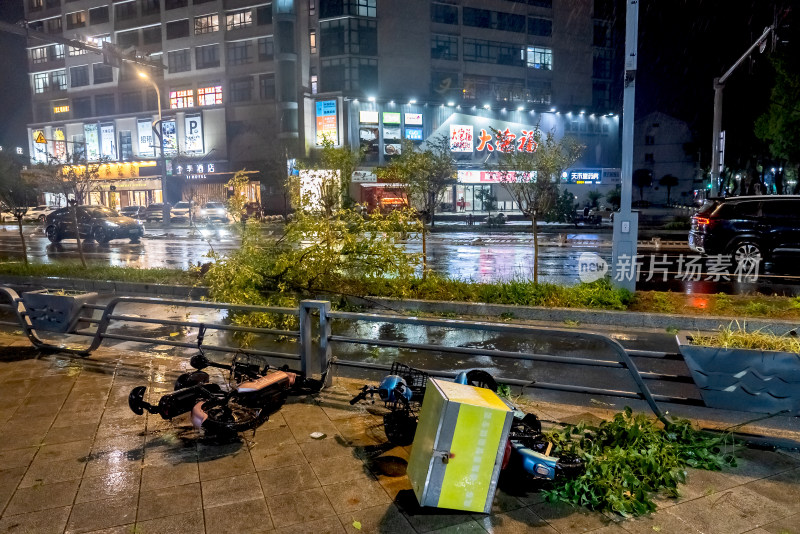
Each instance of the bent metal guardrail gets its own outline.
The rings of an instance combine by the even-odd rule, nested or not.
[[[24,302],[14,290],[0,286],[0,294],[5,294],[13,304],[3,307],[15,313],[18,323],[0,322],[6,325],[21,326],[32,344],[39,349],[74,353],[85,357],[99,347],[104,339],[148,343],[195,349],[200,344],[206,351],[239,352],[258,356],[300,361],[302,371],[311,376],[318,376],[331,365],[388,370],[390,366],[332,357],[332,343],[401,348],[459,356],[487,356],[492,358],[524,360],[603,368],[628,370],[636,389],[632,391],[550,383],[499,377],[498,382],[517,386],[645,400],[658,419],[668,422],[657,402],[691,402],[689,399],[652,394],[645,379],[678,379],[671,375],[640,372],[628,353],[618,342],[604,335],[577,331],[473,321],[434,319],[367,313],[332,312],[328,301],[304,300],[296,308],[241,305],[200,301],[138,297],[115,297],[105,305],[84,304],[83,309],[103,311],[100,318],[80,317],[81,322],[97,324],[94,333],[75,331],[70,333],[90,337],[89,345],[77,346],[46,341],[35,330],[27,314]],[[617,360],[602,360],[565,356],[526,353],[443,345],[412,343],[331,334],[331,323],[333,319],[355,322],[361,321],[473,330],[520,335],[551,335],[601,344],[616,356]],[[203,332],[207,329],[291,337],[299,340],[297,354],[237,347],[202,344],[202,338],[196,343],[109,332],[108,327],[114,321],[195,328]],[[299,330],[285,330],[191,321],[141,317],[115,313],[116,308],[123,304],[140,304],[293,315],[299,318]],[[312,335],[312,312],[317,318],[317,342],[315,348]],[[455,376],[445,371],[425,370],[435,376]],[[641,353],[636,356],[659,356]]]

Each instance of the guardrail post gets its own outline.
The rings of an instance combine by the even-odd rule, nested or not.
[[[328,316],[330,309],[330,302],[319,300],[302,300],[299,305],[300,355],[302,372],[308,377],[319,378],[327,368],[331,353],[329,342],[330,332],[330,322]],[[309,313],[313,310],[317,310],[319,314],[319,344],[318,351],[313,351],[312,332],[312,320]]]

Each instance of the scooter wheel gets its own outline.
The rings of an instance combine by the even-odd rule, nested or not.
[[[497,383],[493,376],[488,372],[478,369],[474,369],[467,372],[467,382],[470,386],[485,388],[497,392]]]
[[[399,446],[406,446],[411,444],[414,438],[418,422],[416,417],[400,411],[394,411],[384,415],[384,430],[388,440],[393,444]]]
[[[143,398],[146,391],[146,386],[138,386],[131,391],[129,395],[128,402],[130,409],[137,415],[143,415],[144,411],[144,403]]]
[[[574,456],[561,456],[556,464],[556,478],[572,479],[576,478],[584,472],[584,464],[581,458]]]
[[[235,399],[231,399],[226,402],[214,399],[204,402],[200,409],[207,414],[207,418],[202,425],[205,430],[214,434],[228,434],[242,432],[258,427],[268,419],[269,413],[266,409],[259,407],[249,407],[238,403]]]

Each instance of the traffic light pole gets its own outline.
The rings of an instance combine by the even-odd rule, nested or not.
[[[634,125],[635,91],[635,83],[637,67],[638,41],[638,22],[639,0],[628,0],[626,16],[625,63],[622,125],[621,184],[620,211],[614,216],[612,248],[612,283],[617,287],[634,291],[637,277],[636,265],[638,230],[638,213],[631,210]]]

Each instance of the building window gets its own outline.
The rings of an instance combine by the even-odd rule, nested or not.
[[[160,14],[160,0],[140,0],[141,6],[142,16],[156,14]]]
[[[552,89],[551,82],[547,81],[540,82],[529,82],[529,90],[530,96],[529,100],[531,103],[542,104],[551,104],[552,96]]]
[[[552,0],[528,0],[528,4],[532,6],[539,7],[548,8],[552,8]]]
[[[321,85],[320,90],[323,92],[343,90],[357,90],[368,91],[377,89],[377,73],[378,69],[377,60],[366,58],[340,58],[321,61]]]
[[[356,11],[354,14],[351,9],[351,14],[363,17],[367,17],[376,18],[376,6],[377,0],[353,0],[354,6]]]
[[[317,94],[318,92],[318,76],[315,74],[311,74],[310,79],[311,89],[311,93],[313,94]]]
[[[200,34],[211,33],[219,31],[219,17],[216,13],[212,15],[208,15],[195,18],[195,34]]]
[[[33,75],[34,89],[34,93],[43,93],[49,90],[49,73],[38,73]]]
[[[309,38],[310,52],[313,54],[317,52],[317,39],[316,30],[311,29],[310,31],[309,29]]]
[[[132,31],[118,32],[116,41],[119,47],[123,49],[131,47],[137,47],[139,44],[139,30],[130,30]]]
[[[178,91],[172,91],[169,93],[170,105],[170,109],[178,109],[190,107],[194,107],[194,90],[180,90]]]
[[[87,54],[87,50],[80,48],[74,48],[70,46],[68,48],[68,53],[69,57],[71,57],[83,55]]]
[[[258,60],[263,61],[272,60],[274,56],[274,45],[272,36],[267,36],[269,37],[259,38],[257,42],[258,50]]]
[[[275,78],[274,74],[263,74],[259,76],[259,96],[261,100],[275,100]],[[312,90],[312,94],[314,93]]]
[[[600,21],[594,21],[593,32],[593,46],[612,48],[612,37],[611,26],[608,22]]]
[[[54,71],[51,74],[51,83],[53,91],[62,91],[67,89],[67,82],[66,69]]]
[[[169,73],[174,73],[190,71],[191,69],[190,49],[184,49],[184,50],[172,51],[168,52],[168,63]]]
[[[458,37],[447,35],[433,35],[431,43],[431,59],[458,60]]]
[[[645,145],[646,145],[650,146],[655,145],[655,140],[654,136],[650,135],[646,135],[645,138]]]
[[[238,65],[247,64],[253,62],[253,55],[252,53],[253,45],[252,41],[239,41],[235,42],[231,42],[227,44],[227,65]]]
[[[142,31],[142,41],[144,45],[153,44],[161,44],[161,25],[141,29]]]
[[[595,49],[593,53],[593,78],[610,79],[612,76],[612,69],[613,49],[604,49]]]
[[[231,80],[230,85],[230,102],[241,102],[250,101],[252,98],[252,78],[248,77],[244,78]]]
[[[113,70],[111,66],[100,63],[96,63],[92,65],[93,75],[93,83],[95,84],[108,83],[113,81]]]
[[[91,97],[84,97],[82,98],[74,98],[72,101],[72,106],[71,106],[74,119],[75,118],[84,118],[92,116]]]
[[[121,21],[133,19],[137,17],[137,13],[136,6],[135,2],[126,2],[128,3],[116,4],[115,7],[115,21]]]
[[[186,37],[190,36],[190,28],[188,19],[185,19],[177,21],[169,22],[166,25],[166,38],[167,40],[179,38]]]
[[[548,37],[552,36],[552,20],[532,17],[528,17],[528,34],[532,35]]]
[[[436,23],[458,25],[458,7],[446,4],[445,4],[431,3],[431,21]]]
[[[140,91],[122,93],[120,100],[122,113],[137,113],[142,111],[142,96]]]
[[[29,10],[33,11],[42,9],[44,4],[44,0],[29,0]]]
[[[259,7],[256,11],[257,25],[267,25],[273,23],[272,9],[272,5],[270,4],[268,5]]]
[[[321,56],[326,57],[351,54],[356,55],[368,55],[373,56],[377,55],[377,21],[358,19],[341,19],[337,20],[320,22],[320,43],[319,48]]]
[[[241,28],[244,28],[252,25],[252,10],[249,9],[242,11],[226,14],[226,27],[228,31]]]
[[[316,0],[309,0],[308,3],[309,14],[314,16],[316,9]]]
[[[109,10],[108,6],[102,6],[104,7],[93,8],[89,10],[89,23],[92,25],[105,23],[109,22]]]
[[[89,69],[88,65],[70,67],[70,79],[71,87],[80,87],[89,85]]]
[[[462,22],[464,26],[487,28],[520,33],[525,32],[525,16],[508,13],[479,9],[464,7],[462,15]]]
[[[653,164],[654,162],[654,154],[652,153],[646,153],[644,158],[646,163]]]
[[[131,161],[133,157],[132,144],[132,138],[131,131],[120,131],[119,134],[120,160],[125,161]]]
[[[491,63],[513,66],[523,66],[523,50],[519,45],[485,40],[469,39],[463,39],[463,57],[464,61]]]
[[[86,11],[78,11],[66,15],[67,24],[66,25],[68,30],[78,28],[84,27],[86,24]]]
[[[34,48],[30,50],[30,56],[31,62],[35,64],[45,63],[49,60],[48,55],[47,47],[42,47],[38,48]]]
[[[105,95],[95,95],[95,105],[96,115],[101,116],[107,115],[111,115],[115,114],[115,98],[113,94],[109,94]]]
[[[594,82],[592,88],[592,100],[594,108],[602,109],[606,109],[610,107],[610,84],[602,82]]]
[[[212,86],[210,87],[200,88],[197,90],[198,100],[198,106],[208,106],[222,104],[222,86]]]
[[[169,10],[186,7],[188,6],[188,0],[165,0],[165,10]]]
[[[196,69],[200,69],[211,68],[220,66],[219,53],[219,45],[213,45],[203,46],[195,48],[196,58]]]
[[[552,70],[552,49],[541,47],[533,47],[529,46],[527,49],[527,67],[544,70]]]

